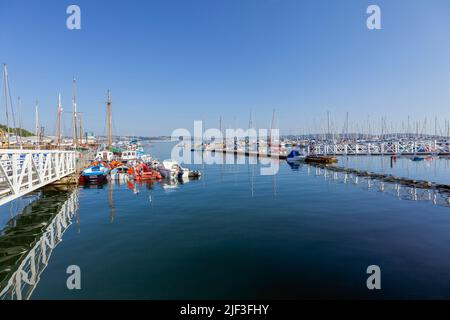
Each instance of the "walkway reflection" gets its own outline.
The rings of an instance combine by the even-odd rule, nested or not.
[[[41,275],[48,263],[53,249],[61,242],[63,234],[72,223],[72,219],[78,210],[78,189],[66,190],[53,190],[44,191],[39,199],[26,206],[22,212],[10,220],[0,234],[0,300],[16,300],[29,299],[38,283]]]
[[[415,187],[407,186],[400,183],[391,182],[387,182],[371,178],[358,176],[357,174],[343,172],[339,172],[329,169],[321,167],[310,166],[306,164],[297,164],[291,167],[292,170],[297,171],[304,168],[309,176],[323,177],[327,181],[331,183],[340,183],[363,187],[368,190],[372,190],[385,193],[390,194],[401,200],[420,201],[426,201],[432,203],[433,205],[450,206],[450,194],[446,192],[441,192],[438,190]]]

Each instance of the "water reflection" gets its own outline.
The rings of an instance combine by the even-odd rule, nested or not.
[[[38,283],[41,274],[48,264],[52,251],[60,242],[64,233],[72,223],[72,219],[78,210],[78,193],[76,189],[71,190],[44,190],[41,197],[24,208],[21,214],[17,215],[7,223],[0,237],[0,300],[18,299],[29,299]]]
[[[299,170],[302,165],[302,163],[300,162],[296,162],[298,161],[291,162],[287,161],[286,163],[289,165],[293,172],[294,171],[299,171]]]
[[[339,159],[339,166],[382,173],[391,174],[395,176],[420,180],[430,180],[437,183],[449,184],[450,179],[450,163],[448,155],[439,157],[433,156],[422,157],[416,156],[388,156],[341,156]]]
[[[319,167],[307,166],[307,174],[325,178],[325,180],[331,183],[340,183],[363,187],[368,190],[373,190],[384,193],[390,194],[396,197],[400,200],[423,201],[430,202],[435,205],[450,206],[450,194],[446,192],[441,192],[436,190],[407,186],[400,183],[391,182],[387,182],[367,177],[362,177],[356,174],[351,173],[334,171],[335,170]]]
[[[136,195],[140,195],[139,194],[143,188],[150,191],[155,190],[156,187],[159,186],[167,191],[174,190],[178,188],[182,185],[186,184],[192,181],[199,180],[202,178],[200,177],[183,177],[178,179],[169,179],[141,181],[137,181],[130,179],[126,181],[115,180],[111,180],[109,184],[110,200],[110,207],[113,208],[113,193],[114,185],[120,186],[122,185],[126,185],[130,191]],[[103,186],[98,186],[98,188],[103,188]],[[94,185],[93,188],[97,188]]]

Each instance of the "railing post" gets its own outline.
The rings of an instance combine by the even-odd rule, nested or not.
[[[19,189],[17,185],[18,183],[19,162],[19,160],[20,154],[14,153],[11,158],[12,160],[12,164],[11,162],[12,168],[12,175],[11,179],[13,187],[13,193],[17,194],[19,191]]]
[[[29,154],[25,157],[28,157],[29,160],[27,165],[28,183],[28,188],[30,188],[30,190],[33,186],[33,181],[32,177],[33,171],[32,173],[33,165],[33,156],[32,154]],[[39,172],[37,172],[37,175],[39,179]],[[25,168],[22,168],[22,170],[25,170]]]
[[[44,154],[42,153],[41,152],[38,156],[39,162],[38,166],[35,166],[38,168],[39,172],[38,174],[42,174],[42,175],[44,174],[43,169],[44,171]],[[41,177],[44,178],[44,177],[45,176]]]

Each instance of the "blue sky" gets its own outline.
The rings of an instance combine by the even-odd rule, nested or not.
[[[85,128],[98,134],[105,134],[106,90],[112,90],[114,130],[116,134],[158,135],[170,134],[174,128],[193,128],[193,120],[204,120],[207,127],[217,127],[220,114],[225,126],[247,127],[250,109],[254,115],[254,122],[260,127],[268,127],[275,108],[279,126],[288,134],[326,126],[327,110],[340,132],[347,111],[352,125],[358,121],[362,127],[369,117],[377,126],[382,115],[399,128],[409,113],[412,122],[427,117],[430,124],[438,116],[443,128],[445,119],[450,119],[450,2],[445,0],[417,1],[374,1],[346,0],[342,1],[258,0],[226,0],[68,1],[46,0],[42,1],[0,0],[0,61],[8,63],[13,97],[22,96],[22,117],[26,127],[34,128],[34,100],[39,99],[42,121],[48,135],[55,131],[57,95],[62,92],[65,111],[71,111],[71,80],[74,75],[78,80],[78,107],[84,113]],[[380,5],[382,12],[382,30],[371,31],[366,28],[366,7],[371,4]],[[82,30],[66,29],[66,7],[72,3],[80,5],[82,14]],[[0,111],[0,122],[4,122],[4,111]],[[71,123],[67,117],[65,126],[67,131]]]

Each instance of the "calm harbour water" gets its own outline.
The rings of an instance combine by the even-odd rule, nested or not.
[[[75,194],[78,207],[60,242],[55,248],[32,294],[31,299],[137,299],[306,298],[450,298],[450,207],[443,205],[434,205],[432,200],[413,201],[408,189],[399,193],[362,182],[349,183],[315,168],[304,165],[292,167],[282,161],[277,176],[261,176],[258,165],[198,165],[189,167],[203,171],[203,178],[175,185],[157,183],[140,185],[114,184],[65,192],[45,192],[28,212],[41,217],[47,212],[47,219],[59,211],[57,207]],[[419,179],[434,173],[428,180],[446,183],[450,180],[448,160],[438,160],[429,167],[427,162],[407,163],[399,159],[395,167],[390,169],[389,158],[342,158],[340,164],[375,171],[393,172],[405,177],[407,173]],[[1,258],[19,233],[14,229],[23,225],[29,242],[38,237],[43,221],[32,219],[35,227],[29,228],[30,221],[10,220],[11,206],[0,209],[0,222],[6,232],[0,233],[0,274],[8,275],[8,262]],[[381,267],[382,291],[369,291],[366,287],[366,267],[374,264]],[[82,270],[82,290],[68,290],[66,286],[66,267],[77,264]],[[160,159],[170,158],[171,143],[157,143],[147,150]],[[18,257],[28,250],[23,236],[18,251]]]

